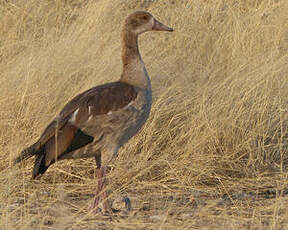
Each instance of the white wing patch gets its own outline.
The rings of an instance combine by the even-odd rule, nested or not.
[[[135,101],[134,100],[132,101],[123,108],[124,110],[131,106]]]
[[[76,110],[75,111],[69,120],[70,123],[75,124],[76,120],[76,117],[79,111],[79,108]]]
[[[91,112],[91,110],[92,106],[88,106],[89,115]]]
[[[93,115],[90,115],[87,121],[88,123],[93,117]]]

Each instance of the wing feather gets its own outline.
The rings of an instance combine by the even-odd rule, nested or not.
[[[94,137],[90,136],[84,132],[89,116],[94,116],[106,114],[110,111],[115,111],[127,105],[137,97],[137,91],[133,86],[120,82],[114,82],[95,87],[78,95],[65,105],[63,109],[59,114],[46,128],[38,141],[39,149],[45,144],[45,164],[46,166],[54,162],[61,155],[75,150],[84,146],[92,142]],[[71,122],[73,114],[77,110],[75,117],[73,117],[73,122]],[[89,122],[89,126],[91,129],[91,125]]]

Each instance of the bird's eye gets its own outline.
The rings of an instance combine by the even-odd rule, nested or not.
[[[148,20],[148,18],[145,14],[142,18],[144,20]]]

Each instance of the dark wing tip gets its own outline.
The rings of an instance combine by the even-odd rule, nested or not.
[[[14,165],[21,162],[22,161],[28,159],[34,155],[35,155],[41,151],[42,150],[37,148],[38,144],[38,142],[36,142],[36,143],[23,150],[18,157],[14,160],[13,165]]]
[[[35,160],[34,166],[32,174],[32,179],[34,179],[41,175],[47,170],[49,166],[46,166],[45,163],[45,154],[41,153],[43,154],[38,155]]]

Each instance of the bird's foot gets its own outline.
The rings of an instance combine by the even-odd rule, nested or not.
[[[125,196],[114,200],[112,207],[107,199],[101,202],[100,201],[99,197],[95,197],[95,198],[92,204],[91,203],[91,208],[95,214],[97,214],[101,213],[104,215],[111,215],[119,213],[123,211],[125,212],[130,211],[131,211],[132,207],[131,206],[131,201],[129,197]]]
[[[93,202],[92,202],[90,206],[94,214],[97,214],[102,213],[104,215],[112,215],[112,214],[117,212],[118,211],[112,208],[111,207],[109,203],[109,201],[105,200],[107,201],[100,201],[99,197],[95,197]]]
[[[131,206],[131,202],[129,198],[130,197],[124,196],[126,197],[117,197],[114,201],[112,206],[115,214],[115,212],[121,212],[123,211],[124,212],[131,211],[132,207]]]
[[[124,202],[126,210],[129,211],[131,211],[132,207],[131,206],[131,201],[129,197],[125,196],[126,197],[123,197],[122,201]]]
[[[90,208],[95,214],[100,213],[101,213],[101,208],[99,207],[100,197],[96,195],[93,201],[90,206]]]

